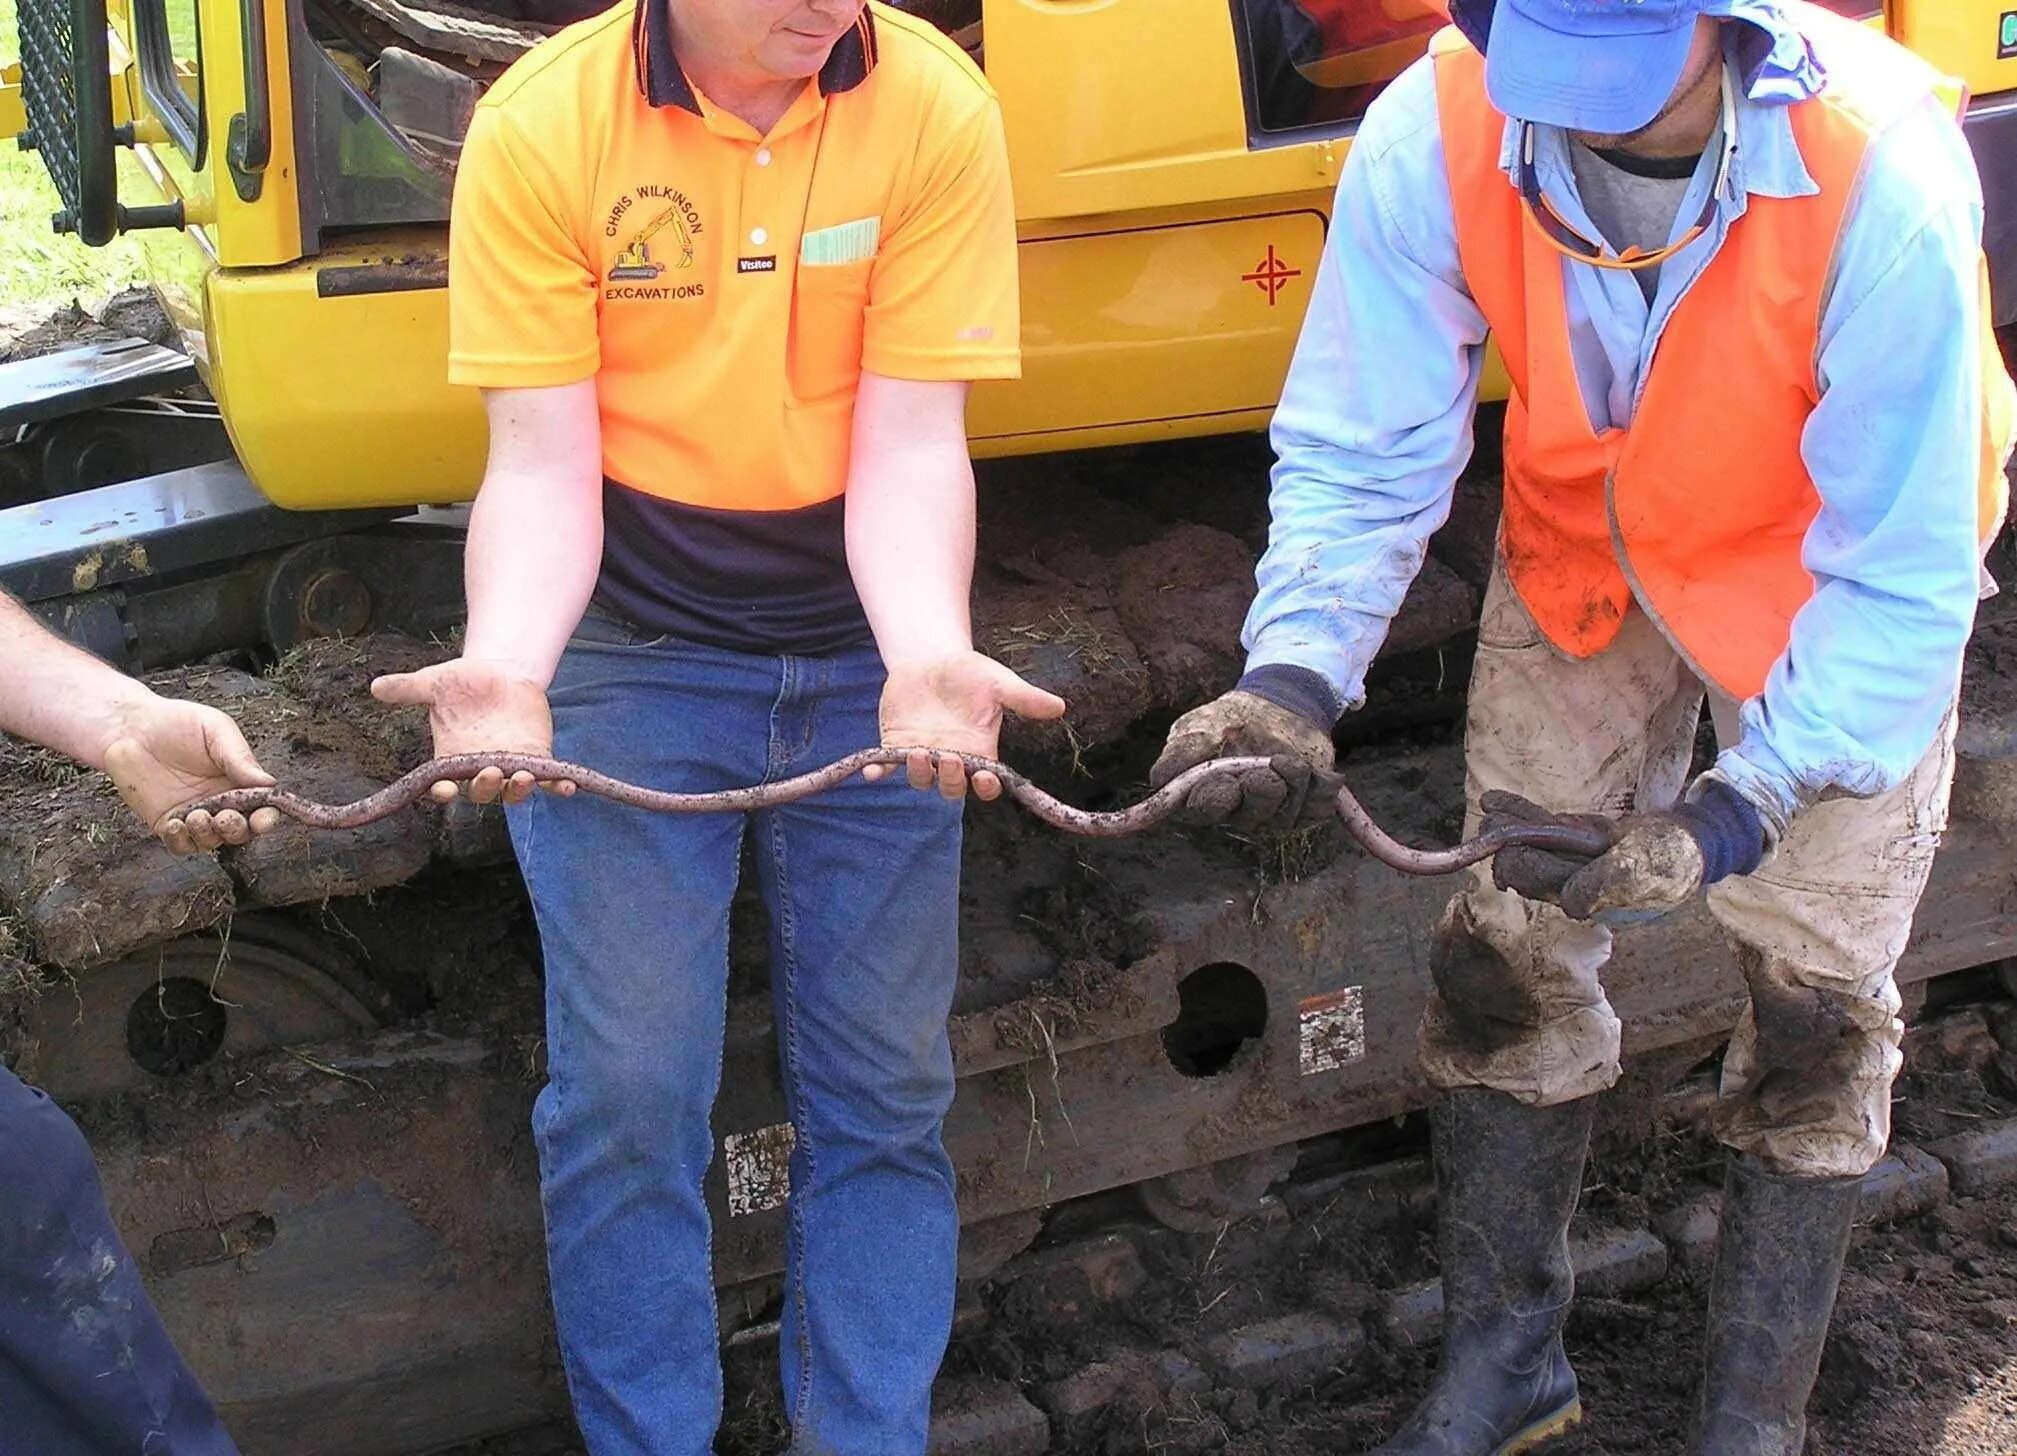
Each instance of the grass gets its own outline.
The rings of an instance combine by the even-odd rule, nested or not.
[[[75,301],[93,310],[114,292],[144,279],[146,271],[143,249],[134,238],[123,236],[104,248],[88,248],[73,237],[56,235],[50,227],[50,217],[61,205],[37,155],[19,151],[10,140],[0,140],[0,310],[38,316]],[[12,62],[19,54],[15,0],[0,0],[0,63]],[[121,170],[135,196],[141,195],[130,156],[121,154]]]

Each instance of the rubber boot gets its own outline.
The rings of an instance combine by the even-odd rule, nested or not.
[[[1467,1088],[1450,1094],[1434,1115],[1433,1129],[1438,1200],[1438,1235],[1444,1293],[1444,1338],[1439,1368],[1429,1393],[1401,1429],[1370,1456],[1513,1456],[1562,1431],[1581,1417],[1578,1387],[1560,1342],[1573,1288],[1566,1233],[1578,1199],[1593,1119],[1594,1097],[1538,1109],[1496,1092]]]
[[[1733,1157],[1726,1179],[1718,1252],[1711,1290],[1697,1456],[1799,1456],[1805,1440],[1805,1408],[1815,1380],[1847,1250],[1858,1199],[1859,1180],[1851,1178],[1801,1178],[1772,1174],[1749,1158]]]

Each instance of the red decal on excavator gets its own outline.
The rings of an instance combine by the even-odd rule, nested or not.
[[[1278,294],[1291,278],[1301,277],[1302,270],[1290,267],[1278,256],[1274,245],[1270,242],[1265,259],[1254,270],[1242,276],[1242,281],[1251,282],[1266,292],[1270,307],[1275,306]]]

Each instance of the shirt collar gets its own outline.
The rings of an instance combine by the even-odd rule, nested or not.
[[[1726,62],[1741,81],[1734,98],[1735,144],[1723,201],[1740,205],[1751,194],[1783,198],[1810,196],[1820,191],[1800,155],[1788,111],[1790,104],[1818,95],[1825,85],[1825,73],[1805,39],[1774,0],[1706,0],[1704,13],[1745,23],[1729,26],[1725,44]],[[1568,176],[1566,135],[1557,128],[1539,127],[1537,140],[1543,156],[1543,183],[1557,185]],[[1520,124],[1508,119],[1502,142],[1502,167],[1517,180]]]
[[[633,25],[633,51],[638,88],[653,107],[675,106],[700,116],[702,110],[698,95],[679,64],[673,45],[667,0],[636,0]],[[864,4],[856,24],[835,45],[817,76],[820,97],[851,91],[865,80],[877,62],[878,50],[874,19],[870,7]]]

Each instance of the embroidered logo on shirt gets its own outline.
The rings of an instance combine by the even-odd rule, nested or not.
[[[683,191],[660,184],[647,184],[623,195],[613,206],[605,222],[604,235],[610,239],[624,238],[606,277],[612,282],[648,282],[656,279],[669,268],[684,269],[694,266],[697,239],[705,231],[697,207]]]
[[[802,237],[800,263],[809,266],[836,266],[873,258],[879,239],[880,217],[869,217],[808,232]]]
[[[774,273],[777,267],[777,260],[775,255],[739,257],[737,261],[737,271],[742,274],[763,273]]]

